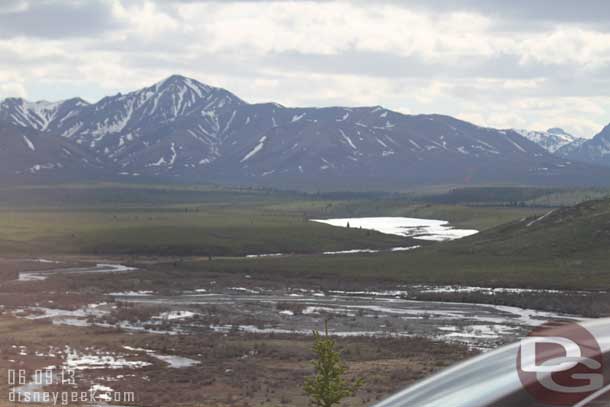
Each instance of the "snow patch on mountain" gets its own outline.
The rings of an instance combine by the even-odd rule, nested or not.
[[[240,162],[244,162],[248,160],[258,153],[264,146],[265,141],[267,140],[267,136],[264,136],[259,139],[259,143],[248,153],[242,158]]]
[[[72,111],[65,111],[64,106],[71,103],[73,101],[66,101],[52,102],[42,101],[32,102],[19,98],[7,98],[0,102],[0,117],[14,124],[24,127],[28,127],[42,131],[46,131],[52,123],[58,119],[60,112],[64,115],[70,113],[75,113]]]
[[[34,145],[31,141],[27,136],[24,135],[22,136],[26,144],[31,151],[36,151],[36,149]]]
[[[304,113],[302,114],[298,114],[293,116],[291,120],[292,123],[299,121],[307,114]]]
[[[352,149],[357,150],[357,148],[350,137],[346,135],[344,131],[341,129],[339,129],[339,131],[342,137],[349,145]]]

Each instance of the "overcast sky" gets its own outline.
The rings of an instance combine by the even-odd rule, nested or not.
[[[249,102],[275,101],[289,106],[380,105],[406,113],[444,113],[490,127],[541,129],[558,126],[583,137],[591,137],[610,121],[610,4],[604,0],[412,0],[295,1],[95,0],[1,0],[0,13],[0,97],[19,96],[34,100],[56,100],[77,96],[93,102],[106,95],[133,90],[151,84],[177,72],[211,85],[224,87]]]

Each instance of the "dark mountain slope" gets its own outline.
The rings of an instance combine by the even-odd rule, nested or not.
[[[249,104],[226,90],[212,87],[182,76],[174,75],[152,86],[122,95],[109,96],[94,104],[88,104],[78,99],[55,103],[41,102],[32,103],[17,99],[8,99],[0,104],[0,118],[15,125],[44,132],[50,138],[69,141],[92,154],[114,176],[190,183],[209,182],[306,189],[396,189],[421,185],[498,183],[504,184],[559,185],[610,185],[610,169],[576,163],[554,155],[512,130],[485,128],[447,116],[437,115],[406,115],[379,107],[288,108],[274,103]]]
[[[51,137],[36,130],[13,125],[0,121],[0,161],[2,168],[0,179],[4,182],[13,182],[18,179],[45,180],[79,180],[102,175],[101,164],[94,155],[66,140]]]
[[[610,125],[608,125],[599,133],[595,137],[591,139],[573,146],[569,145],[559,150],[558,154],[563,157],[573,160],[589,163],[607,166],[610,166]]]

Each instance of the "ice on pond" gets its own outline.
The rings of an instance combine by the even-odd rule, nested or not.
[[[359,228],[376,231],[387,234],[409,237],[422,240],[439,241],[452,240],[472,235],[478,233],[478,230],[468,229],[456,229],[449,225],[449,221],[427,219],[400,217],[369,217],[365,218],[349,218],[327,219],[312,219],[313,222],[324,223],[332,226],[343,227]]]
[[[255,258],[274,257],[278,257],[285,256],[285,254],[283,253],[267,253],[263,254],[251,254],[244,256],[247,258]]]
[[[101,369],[130,369],[146,367],[151,365],[150,363],[142,361],[132,360],[128,360],[123,357],[109,353],[81,354],[74,350],[68,348],[64,365],[67,369],[78,370]]]
[[[185,368],[194,366],[199,364],[200,362],[196,360],[184,357],[171,355],[160,355],[155,353],[151,353],[150,355],[168,364],[168,368]]]
[[[153,317],[153,319],[170,320],[178,320],[189,319],[195,317],[197,314],[191,311],[183,311],[179,310],[177,311],[172,311],[164,312],[158,315]]]
[[[148,355],[157,359],[167,364],[169,368],[186,368],[194,366],[200,364],[200,361],[181,356],[171,355],[164,355],[156,353],[152,350],[140,348],[136,348],[128,346],[123,346],[124,349],[131,351],[139,352],[143,352]]]
[[[143,290],[139,290],[141,291],[130,291],[116,292],[108,293],[109,296],[151,296],[153,293],[153,291]]]
[[[294,312],[290,310],[283,310],[279,311],[279,314],[282,315],[290,316],[294,316]]]
[[[323,252],[324,255],[328,255],[347,254],[370,253],[379,253],[380,250],[366,249],[350,249],[352,250],[334,251],[327,251]]]
[[[20,272],[18,277],[19,281],[39,281],[46,280],[51,275],[62,273],[65,274],[98,273],[127,272],[137,270],[136,268],[118,264],[111,264],[102,263],[87,267],[79,267],[59,269],[36,271]]]
[[[562,292],[558,290],[548,289],[511,288],[501,287],[460,286],[462,285],[451,285],[433,286],[419,285],[413,287],[420,292],[418,293],[427,294],[461,293],[478,293],[492,296],[498,294],[526,294],[558,294]],[[585,291],[575,292],[574,293],[585,295],[589,293]]]

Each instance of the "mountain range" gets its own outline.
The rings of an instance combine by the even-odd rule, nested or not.
[[[160,182],[215,183],[302,189],[395,189],[419,185],[496,183],[542,185],[610,185],[610,169],[602,166],[610,156],[610,128],[589,141],[578,140],[557,128],[544,133],[487,128],[443,115],[406,115],[377,106],[365,107],[291,108],[274,103],[249,104],[230,92],[176,74],[151,86],[133,92],[106,97],[92,104],[78,98],[57,102],[31,102],[17,98],[8,98],[0,103],[0,179],[4,182],[23,182],[48,180],[135,179]]]

